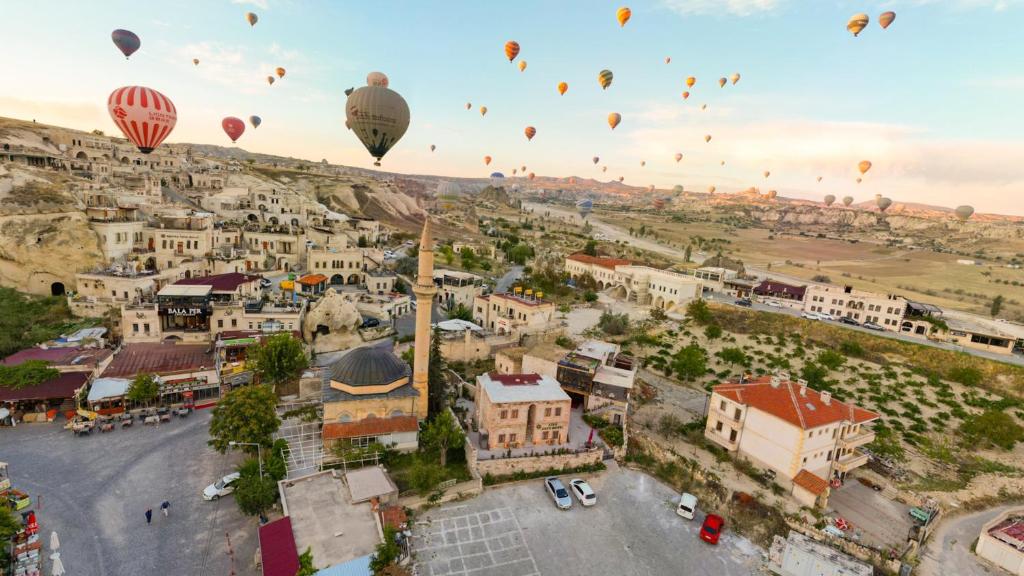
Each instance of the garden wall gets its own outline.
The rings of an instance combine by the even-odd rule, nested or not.
[[[603,461],[603,450],[596,448],[591,450],[577,453],[558,454],[507,458],[485,459],[476,461],[477,472],[484,477],[489,474],[496,477],[510,475],[519,472],[529,473],[543,470],[573,468],[588,465],[595,465]]]

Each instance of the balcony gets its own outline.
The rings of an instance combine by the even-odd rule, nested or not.
[[[843,449],[853,449],[873,442],[875,438],[875,431],[869,428],[862,428],[857,434],[849,434],[839,439],[839,447]]]
[[[742,418],[742,412],[737,416],[735,406],[728,406],[724,412],[720,407],[720,404],[716,403],[712,403],[709,410],[712,413],[716,415],[718,420],[728,423],[739,423]]]
[[[843,473],[846,473],[861,466],[862,466],[868,462],[868,456],[866,453],[859,451],[854,451],[854,452],[840,458],[836,463],[836,469]]]

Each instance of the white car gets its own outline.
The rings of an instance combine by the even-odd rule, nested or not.
[[[687,493],[682,493],[677,509],[677,514],[682,517],[692,520],[696,512],[697,506],[697,499],[694,495]]]
[[[209,501],[216,500],[233,492],[235,487],[234,485],[240,477],[240,474],[236,472],[225,476],[216,482],[206,487],[203,491],[203,499]]]
[[[570,480],[570,486],[574,495],[575,495],[580,504],[586,507],[592,506],[596,504],[597,500],[596,494],[585,480],[579,478]]]
[[[823,320],[831,321],[835,319],[834,318],[831,314],[822,312],[818,314],[818,319]]]
[[[820,320],[821,316],[818,313],[805,311],[801,313],[801,316],[806,319],[815,320]]]
[[[783,306],[777,301],[773,300],[769,300],[765,302],[766,305],[770,307],[780,308]]]

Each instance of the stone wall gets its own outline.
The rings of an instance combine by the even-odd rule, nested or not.
[[[508,458],[482,459],[476,461],[476,466],[480,475],[502,476],[522,472],[530,473],[543,470],[573,468],[580,466],[597,464],[603,460],[603,451],[599,449],[593,449],[585,452]]]

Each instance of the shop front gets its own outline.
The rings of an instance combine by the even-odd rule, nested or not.
[[[162,332],[166,335],[171,335],[175,332],[195,332],[210,333],[210,316],[212,311],[211,300],[211,286],[171,285],[162,289],[157,296],[159,314]]]

